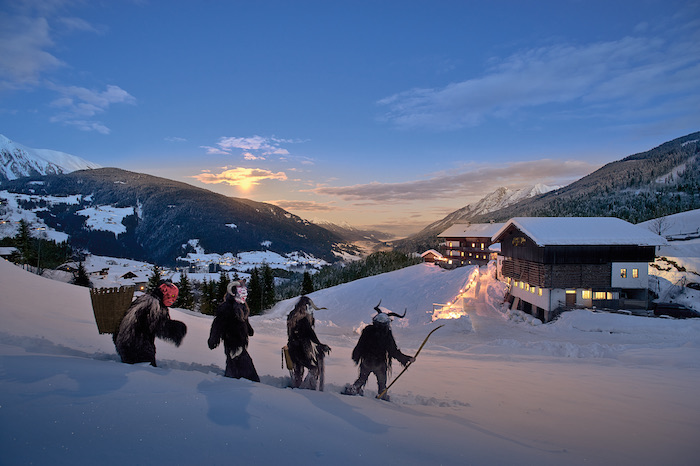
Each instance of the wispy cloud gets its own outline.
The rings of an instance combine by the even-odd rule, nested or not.
[[[245,151],[250,156],[254,152],[264,155],[288,155],[289,151],[281,147],[281,144],[293,142],[288,140],[271,137],[255,136],[249,137],[222,137],[217,144],[218,148],[225,153],[232,153],[236,148]]]
[[[57,92],[61,96],[52,102],[52,106],[61,109],[59,113],[50,118],[50,121],[66,124],[87,131],[96,131],[105,135],[111,131],[101,122],[95,121],[93,117],[108,110],[112,104],[121,103],[133,104],[136,99],[117,85],[107,85],[104,91],[91,90],[80,86],[68,86],[56,83],[56,78],[51,79],[52,72],[69,65],[55,55],[57,34],[84,33],[103,34],[107,28],[94,25],[80,18],[62,14],[77,2],[67,0],[14,2],[6,12],[0,12],[0,92],[11,89],[16,90],[46,89]]]
[[[254,168],[234,167],[236,168],[226,169],[219,173],[204,172],[198,175],[191,176],[204,184],[227,184],[231,186],[235,186],[245,190],[258,185],[265,180],[279,180],[283,181],[287,179],[285,172],[274,172],[264,169]]]
[[[681,104],[688,95],[698,95],[700,91],[700,35],[696,32],[679,40],[666,36],[646,37],[625,37],[618,40],[584,45],[558,45],[525,50],[504,59],[495,60],[483,76],[454,83],[438,88],[415,88],[380,99],[379,104],[387,109],[383,119],[403,128],[425,127],[435,129],[452,129],[477,126],[489,118],[509,117],[520,110],[550,104],[559,105],[561,110],[572,103],[577,105],[577,117],[596,117],[605,111],[608,118],[614,118],[617,110],[639,109],[647,105],[673,101]],[[693,111],[687,103],[683,111]]]
[[[55,45],[50,35],[49,23],[45,18],[13,17],[0,11],[0,91],[11,89],[19,89],[39,85],[42,74],[56,69],[66,64],[48,51]]]
[[[430,200],[480,197],[500,186],[521,187],[537,183],[549,185],[558,185],[567,184],[594,171],[597,167],[586,162],[543,159],[529,162],[520,162],[495,166],[474,166],[466,172],[437,174],[427,179],[410,181],[399,183],[372,183],[341,187],[319,187],[309,190],[317,194],[336,196],[346,201],[378,203],[401,201],[425,201]]]
[[[318,212],[336,212],[344,209],[339,207],[332,202],[324,203],[315,201],[293,200],[273,200],[268,202],[278,206],[286,210],[293,211]]]
[[[78,127],[83,130],[94,130],[107,135],[110,129],[100,123],[89,119],[106,111],[112,104],[135,104],[136,99],[118,86],[108,85],[104,91],[98,91],[75,86],[66,87],[58,86],[50,86],[63,96],[51,103],[52,106],[63,110],[49,120]]]

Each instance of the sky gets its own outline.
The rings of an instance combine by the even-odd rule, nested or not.
[[[567,185],[605,164],[700,130],[700,1],[489,1],[241,1],[219,2],[125,0],[105,1],[53,0],[0,1],[0,134],[28,147],[62,151],[99,164],[170,178],[227,195],[273,203],[306,219],[354,225],[406,236],[503,186],[515,189],[539,183],[551,186]]]

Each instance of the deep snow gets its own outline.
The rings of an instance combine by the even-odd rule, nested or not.
[[[221,349],[211,351],[205,346],[212,318],[175,308],[171,317],[185,321],[189,331],[181,348],[157,340],[159,368],[118,363],[110,335],[98,335],[87,289],[33,275],[0,259],[0,464],[367,464],[636,464],[695,464],[700,453],[697,438],[700,433],[700,320],[658,319],[575,310],[549,325],[535,325],[501,309],[502,287],[485,267],[478,275],[470,266],[450,271],[424,264],[315,292],[311,296],[317,305],[329,308],[316,312],[318,337],[333,348],[326,367],[326,392],[287,389],[288,372],[281,368],[280,348],[286,341],[284,321],[295,300],[280,302],[268,315],[251,318],[256,332],[249,348],[263,383],[223,378],[224,355]],[[358,374],[349,357],[361,327],[369,322],[380,299],[384,308],[408,312],[406,319],[393,323],[397,342],[403,351],[413,355],[425,335],[439,323],[446,326],[434,333],[417,361],[391,389],[392,403],[373,399],[377,383],[371,376],[364,397],[345,397],[338,392]],[[434,304],[451,302],[466,285],[462,306],[469,314],[459,319],[432,321]]]

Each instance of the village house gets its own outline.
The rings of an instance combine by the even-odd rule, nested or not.
[[[445,240],[439,244],[444,258],[440,261],[435,261],[440,265],[449,268],[467,265],[483,265],[496,258],[496,253],[490,249],[493,242],[492,237],[505,224],[501,223],[489,223],[485,224],[454,224],[439,235],[437,237]]]
[[[539,218],[520,217],[508,220],[491,239],[502,244],[498,257],[497,270],[498,278],[509,285],[508,300],[512,308],[524,311],[547,323],[564,310],[577,308],[626,309],[648,309],[648,264],[655,260],[656,247],[667,243],[665,239],[644,228],[613,217]]]

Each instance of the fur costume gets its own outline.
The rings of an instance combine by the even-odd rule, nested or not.
[[[252,381],[259,382],[260,380],[252,359],[247,351],[248,339],[255,333],[249,322],[249,309],[245,301],[245,287],[236,282],[232,282],[229,286],[224,302],[218,307],[216,316],[212,323],[208,345],[211,350],[215,349],[223,339],[226,361],[225,376],[233,378],[245,378]]]
[[[318,309],[310,298],[302,296],[287,318],[288,347],[289,355],[293,363],[292,388],[306,388],[323,391],[323,358],[331,351],[330,347],[320,342],[314,330],[315,320],[313,314],[313,309]],[[303,380],[304,369],[308,370],[307,378]]]
[[[352,358],[356,365],[359,365],[359,377],[352,385],[346,386],[344,393],[353,395],[358,393],[360,396],[371,372],[377,377],[378,393],[382,393],[386,387],[388,373],[390,372],[392,359],[396,359],[404,366],[413,360],[413,358],[401,352],[398,348],[392,333],[390,325],[391,320],[389,316],[404,317],[393,313],[385,314],[378,310],[379,304],[376,308],[378,313],[373,319],[372,324],[365,327],[352,353]],[[390,399],[386,393],[382,399]]]
[[[152,292],[140,296],[133,302],[120,323],[118,330],[113,337],[117,353],[120,355],[122,362],[130,364],[149,362],[152,366],[156,366],[155,356],[156,352],[155,341],[156,337],[169,341],[179,347],[187,331],[187,327],[183,322],[170,319],[168,307],[163,303],[162,285]]]

